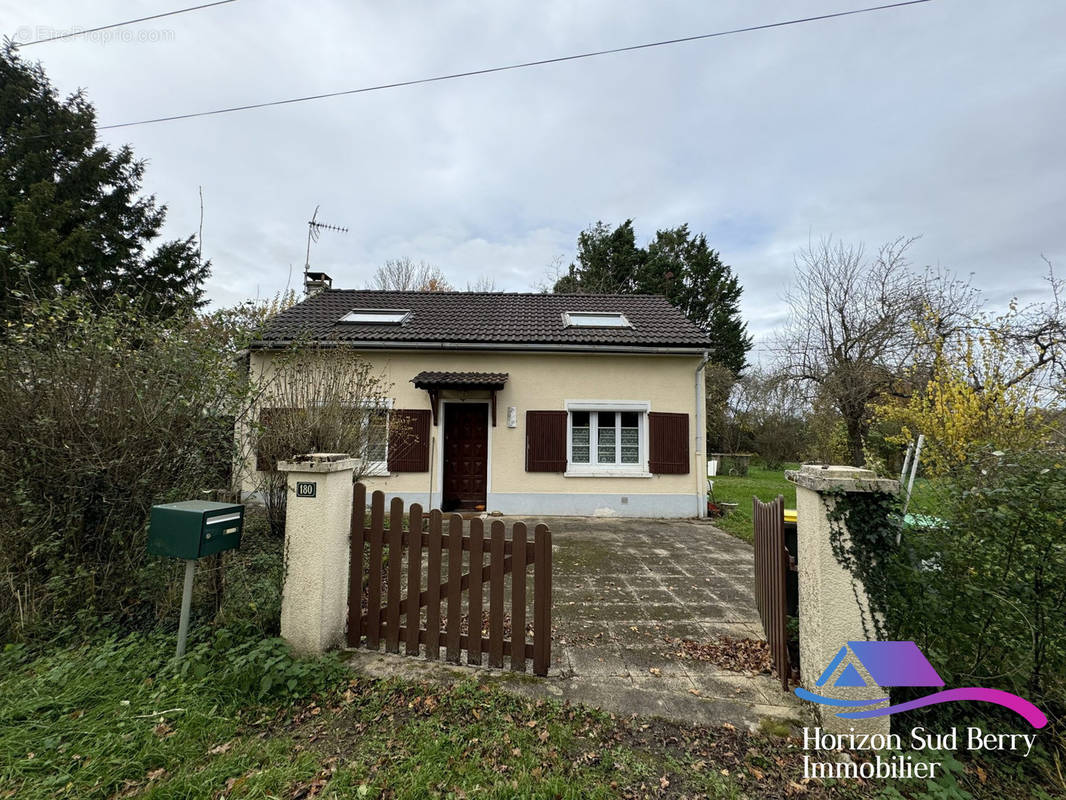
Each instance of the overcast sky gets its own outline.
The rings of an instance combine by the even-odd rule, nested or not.
[[[269,294],[301,281],[308,218],[318,204],[320,220],[350,228],[347,234],[325,233],[312,252],[312,267],[332,274],[335,287],[361,287],[384,259],[408,255],[440,266],[456,286],[489,274],[503,290],[528,290],[543,282],[554,258],[572,259],[578,231],[599,218],[614,224],[632,216],[642,243],[659,228],[687,222],[721,252],[744,284],[743,314],[759,338],[781,320],[795,251],[811,237],[830,235],[871,245],[902,235],[920,235],[912,260],[970,274],[994,304],[1042,292],[1045,255],[1066,271],[1066,2],[934,0],[920,5],[554,65],[252,111],[101,132],[109,145],[128,143],[149,162],[145,187],[169,206],[168,236],[195,234],[199,221],[199,186],[205,197],[203,247],[214,266],[207,293],[216,305]],[[26,47],[23,56],[40,60],[63,94],[83,86],[104,124],[345,89],[698,34],[862,7],[873,2],[832,0],[673,2],[414,3],[240,1],[83,38]],[[24,41],[75,27],[84,28],[198,4],[189,0],[0,1],[5,34]]]

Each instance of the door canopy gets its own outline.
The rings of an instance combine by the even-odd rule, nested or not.
[[[492,427],[496,427],[496,392],[503,389],[509,377],[509,373],[457,372],[423,371],[410,380],[417,388],[426,390],[429,395],[434,426],[439,425],[439,397],[441,389],[458,390],[488,390],[490,399]]]

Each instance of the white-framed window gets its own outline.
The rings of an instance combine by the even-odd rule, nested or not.
[[[567,475],[648,475],[647,430],[647,414],[650,406],[646,403],[576,401],[567,403],[568,421],[567,451],[568,455]]]
[[[406,309],[354,309],[339,320],[339,322],[346,323],[399,325],[405,321],[411,312]]]
[[[362,406],[365,413],[359,415],[360,424],[365,427],[359,436],[365,443],[364,457],[367,465],[367,474],[371,476],[389,476],[388,463],[388,430],[389,412],[393,404],[392,398],[388,398],[380,402],[365,401]]]
[[[622,312],[581,312],[565,312],[563,316],[564,326],[569,327],[581,327],[608,328],[633,327]]]

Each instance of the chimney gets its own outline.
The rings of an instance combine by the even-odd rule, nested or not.
[[[306,272],[304,288],[305,290],[305,296],[310,297],[322,291],[331,289],[332,284],[332,280],[330,276],[323,272]]]

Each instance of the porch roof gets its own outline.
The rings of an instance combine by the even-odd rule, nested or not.
[[[502,390],[509,377],[507,373],[465,372],[423,371],[410,380],[419,389],[479,389]]]
[[[496,428],[496,392],[503,389],[509,377],[508,373],[463,372],[423,371],[410,380],[417,388],[426,390],[429,394],[434,427],[439,424],[439,392],[443,389],[486,389],[490,391],[491,411],[491,425]]]

